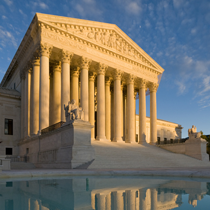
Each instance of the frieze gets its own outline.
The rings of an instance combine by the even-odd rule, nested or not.
[[[45,29],[42,29],[42,34],[48,38],[51,38],[68,45],[74,46],[81,49],[85,49],[86,45],[90,47],[92,47],[98,50],[120,59],[131,63],[135,65],[141,65],[146,68],[151,69],[154,71],[157,71],[157,68],[152,64],[130,45],[121,37],[113,30],[101,29],[103,30],[96,29],[92,29],[89,27],[84,27],[83,29],[83,26],[77,27],[72,26],[67,28],[67,26],[60,27],[63,25],[55,23],[54,26],[62,28],[62,30],[69,31],[67,32],[72,33],[72,35],[54,28],[47,25],[46,24]],[[109,48],[111,49],[109,50],[108,50],[104,48],[97,45],[96,44],[104,45],[105,46]],[[73,43],[66,40],[66,37],[77,42]],[[123,56],[128,56],[132,57],[137,61],[133,61],[126,57]],[[95,44],[88,42],[87,38],[91,41],[95,42]],[[80,37],[76,37],[75,35],[83,37],[82,40]],[[78,44],[79,43],[83,44],[82,45],[82,46]],[[122,55],[118,54],[120,51]],[[54,35],[57,33],[59,36]],[[54,32],[56,33],[51,33]]]
[[[144,63],[150,66],[151,67],[155,68],[155,66],[147,59],[142,55],[133,47],[120,35],[114,30],[110,29],[103,29],[95,27],[90,27],[66,24],[56,23],[51,22],[51,24],[55,26],[56,27],[61,28],[64,30],[66,30],[71,33],[77,35],[82,36],[105,46],[116,50],[121,53],[139,60]]]

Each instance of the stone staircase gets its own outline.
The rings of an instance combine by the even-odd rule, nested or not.
[[[36,168],[34,164],[33,163],[25,162],[13,162],[9,163],[11,164],[11,169],[35,169]]]
[[[206,162],[198,160],[182,154],[173,153],[155,146],[149,145],[148,144],[144,145],[140,145],[136,143],[115,142],[103,141],[92,141],[92,145],[95,150],[95,159],[92,164],[87,169],[120,169],[124,168],[125,169],[140,168],[163,167],[169,168],[170,167],[210,167],[210,162]]]

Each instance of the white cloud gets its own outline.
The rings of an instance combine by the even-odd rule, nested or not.
[[[93,0],[82,0],[86,3],[91,4],[92,4],[96,2]]]
[[[23,16],[27,16],[26,15],[20,8],[19,11]]]
[[[6,30],[2,27],[0,25],[0,45],[4,47],[8,45],[8,43],[12,43],[15,48],[17,47],[17,45],[16,41],[14,37],[10,32]]]
[[[14,3],[10,0],[4,0],[5,3],[9,6],[10,6]]]
[[[186,88],[185,82],[184,81],[180,82],[182,81],[177,81],[174,83],[178,86],[178,90],[179,92],[177,93],[182,94],[183,94]]]
[[[146,19],[145,21],[145,25],[148,29],[151,25],[150,23],[149,20]]]
[[[7,17],[3,15],[2,18],[3,19],[7,19]]]
[[[179,8],[184,2],[184,0],[173,0],[173,4],[175,8]]]
[[[196,30],[198,29],[194,28],[192,30],[191,28],[191,33],[194,34],[198,31]]]
[[[5,74],[6,72],[0,69],[0,73]]]
[[[126,6],[126,10],[130,13],[137,15],[139,14],[141,9],[138,3],[136,2],[131,2]]]
[[[40,1],[39,6],[43,9],[48,9],[48,7],[45,3],[41,2]]]

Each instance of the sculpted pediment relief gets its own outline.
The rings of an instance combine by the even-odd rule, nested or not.
[[[83,26],[79,25],[62,23],[50,22],[53,25],[57,28],[68,31],[69,33],[83,37],[90,41],[95,42],[99,45],[101,45],[107,48],[109,48],[119,53],[135,59],[140,61],[140,62],[145,64],[150,67],[155,68],[156,68],[149,60],[145,58],[145,56],[140,53],[122,36],[115,30],[113,29],[104,28],[92,27]]]
[[[126,58],[123,60],[129,59],[133,62],[136,62],[144,66],[142,67],[146,69],[150,69],[158,74],[163,73],[164,69],[157,63],[146,53],[118,27],[114,24],[103,23],[99,22],[77,19],[73,18],[56,16],[37,13],[37,19],[39,23],[48,24],[47,30],[51,30],[51,26],[55,29],[54,31],[59,30],[61,34],[67,33],[71,36],[77,37],[84,40],[88,43],[94,44],[96,46],[105,50],[104,52],[108,50],[110,53],[113,52],[116,56],[116,57],[120,56]]]

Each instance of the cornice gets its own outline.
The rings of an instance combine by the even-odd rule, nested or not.
[[[127,44],[134,52],[133,56],[123,53],[119,51],[113,47],[104,45],[98,42],[97,42],[95,38],[88,38],[88,34],[91,32],[81,33],[77,31],[83,30],[78,25],[72,30],[67,29],[67,25],[66,25],[62,27],[62,24],[53,24],[48,22],[40,21],[39,22],[39,26],[41,29],[41,33],[48,38],[53,38],[57,40],[58,41],[62,41],[67,38],[71,40],[77,41],[79,43],[95,49],[114,57],[129,63],[135,66],[152,72],[157,74],[155,75],[157,75],[161,74],[164,70],[162,68],[158,69],[154,66],[150,60],[153,59],[149,57],[150,58],[146,58],[146,56],[148,56],[145,52],[138,52],[131,44],[126,41],[127,37],[120,37],[120,39],[124,39]],[[114,33],[118,35],[116,36],[120,36],[112,29],[106,29],[110,32],[108,33]],[[59,37],[53,36],[52,32],[53,33],[59,34]],[[104,29],[98,28],[98,31],[94,31],[97,32],[101,30],[102,30],[101,34],[102,33]],[[88,27],[84,26],[82,27],[86,28],[87,32],[88,31]],[[135,45],[137,46],[142,50],[137,44]],[[141,53],[145,54],[141,56]],[[149,63],[150,61],[151,65]]]
[[[158,70],[159,70],[159,73],[163,73],[164,69],[155,61],[141,48],[116,25],[107,23],[92,21],[80,19],[65,17],[60,16],[52,15],[37,13],[37,18],[38,16],[39,21],[50,25],[60,29],[67,32],[70,32],[73,25],[75,34],[81,35],[85,28],[88,28],[95,31],[95,32],[106,31],[112,31],[116,33],[121,38],[127,42],[131,47],[142,55],[141,60],[142,58],[143,62],[147,60],[148,61]]]

